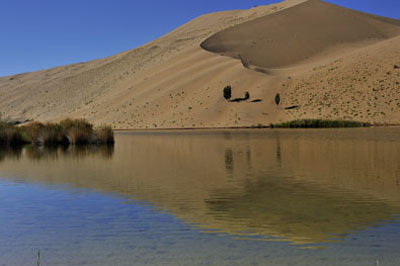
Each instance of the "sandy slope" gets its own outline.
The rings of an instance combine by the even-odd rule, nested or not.
[[[314,0],[288,0],[279,4],[257,7],[247,10],[226,11],[202,16],[158,39],[141,47],[108,58],[36,72],[0,78],[0,110],[3,115],[16,119],[57,120],[66,117],[84,117],[97,124],[108,123],[117,128],[162,128],[248,126],[305,117],[345,118],[384,123],[400,123],[400,69],[395,69],[394,65],[400,65],[400,52],[399,21],[381,18],[348,10]],[[216,50],[235,57],[238,48],[244,61],[251,63],[248,69],[244,68],[241,61],[206,51],[200,47],[201,42],[217,39],[218,47],[226,48],[224,41],[230,42],[238,37],[243,42],[227,51]],[[262,99],[257,103],[228,103],[222,97],[222,88],[229,84],[233,86],[233,97],[243,97],[246,91],[250,91],[251,99]],[[282,93],[282,106],[301,105],[299,109],[291,110],[278,109],[272,101],[276,93]],[[275,23],[286,29],[284,35],[281,31],[264,27]],[[267,49],[262,49],[265,41],[272,40],[274,44]],[[264,67],[263,73],[255,71],[253,64]],[[222,41],[218,36],[228,34]],[[332,15],[321,16],[322,11]],[[255,31],[246,31],[249,26]],[[308,23],[297,23],[307,19]],[[261,41],[255,40],[258,35]],[[312,13],[315,20],[310,19]]]
[[[400,21],[370,15],[347,9],[317,0],[311,0],[304,3],[274,14],[268,15],[219,32],[206,40],[201,44],[203,48],[210,51],[225,54],[237,58],[241,57],[246,63],[267,68],[281,68],[303,61],[331,48],[343,48],[355,43],[366,42],[373,43],[396,36],[400,34]]]

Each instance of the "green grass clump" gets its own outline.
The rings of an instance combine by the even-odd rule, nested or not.
[[[271,129],[272,128],[345,128],[364,127],[368,127],[371,125],[368,123],[361,122],[357,121],[339,120],[334,120],[312,119],[297,119],[299,120],[295,120],[287,122],[274,124],[270,124]]]

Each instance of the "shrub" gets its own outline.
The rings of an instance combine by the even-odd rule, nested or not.
[[[280,94],[278,94],[280,93],[276,94],[275,98],[275,102],[277,106],[279,106],[281,98],[280,100]]]
[[[227,85],[229,86],[226,86],[223,90],[223,96],[226,100],[230,100],[230,99],[232,95],[232,91],[231,86]]]
[[[246,92],[245,95],[245,100],[247,100],[251,97],[250,96],[249,92]]]

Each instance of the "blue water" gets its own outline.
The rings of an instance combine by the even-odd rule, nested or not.
[[[97,194],[87,190],[79,190],[66,187],[50,187],[33,184],[22,184],[2,181],[0,199],[1,204],[0,211],[0,265],[34,265],[38,248],[41,252],[41,265],[323,265],[375,265],[377,259],[381,265],[399,265],[399,243],[394,241],[398,241],[400,234],[400,226],[398,222],[360,232],[343,243],[330,245],[324,249],[316,250],[303,249],[284,242],[270,242],[250,240],[237,240],[232,236],[216,233],[206,234],[166,213],[161,213],[142,203],[109,195]]]

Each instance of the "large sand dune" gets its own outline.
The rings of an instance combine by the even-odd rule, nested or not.
[[[20,120],[31,119],[44,121],[57,120],[67,117],[84,117],[97,124],[108,123],[119,129],[136,128],[175,128],[248,126],[288,120],[295,118],[342,118],[393,124],[400,123],[400,69],[394,67],[400,64],[400,22],[346,9],[315,0],[287,0],[278,4],[257,7],[247,10],[235,10],[204,15],[184,25],[164,36],[143,46],[108,58],[35,72],[0,78],[0,112],[5,116]],[[225,101],[222,96],[222,88],[232,84],[234,98],[243,96],[247,90],[250,94],[250,100],[261,99],[258,103],[246,102],[234,103]],[[277,108],[273,100],[276,93],[281,93],[281,108],[299,104],[299,109],[288,110]],[[229,55],[223,57],[213,52]],[[235,60],[240,56],[242,60]]]
[[[334,48],[345,48],[350,44],[356,44],[375,43],[399,35],[400,31],[400,21],[374,16],[343,8],[317,0],[311,0],[280,12],[262,17],[219,32],[209,38],[201,44],[204,49],[242,59],[246,63],[267,68],[277,68],[289,66],[313,57],[326,50]]]

